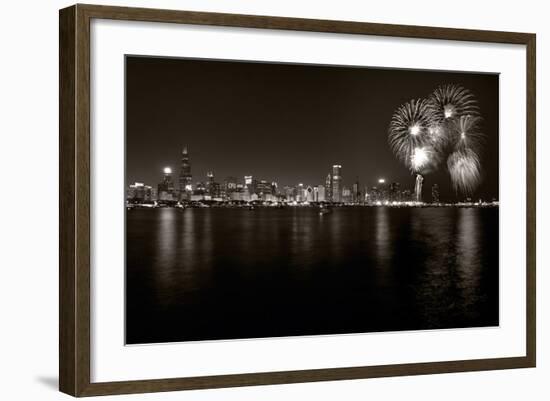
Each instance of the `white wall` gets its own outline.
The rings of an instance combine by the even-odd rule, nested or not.
[[[0,198],[0,361],[0,398],[8,400],[53,400],[67,397],[57,392],[57,272],[58,106],[58,9],[72,4],[62,0],[28,1],[3,2],[0,17],[0,171],[2,188]],[[550,67],[550,29],[544,2],[532,0],[516,1],[384,1],[370,2],[285,0],[250,1],[240,0],[195,0],[121,1],[95,1],[104,4],[346,20],[534,32],[538,35],[538,171],[539,194],[538,199],[538,368],[518,370],[289,385],[101,398],[104,399],[185,400],[279,400],[288,399],[345,400],[386,399],[459,400],[485,398],[511,400],[519,399],[542,400],[549,397],[550,351],[544,340],[550,321],[546,312],[550,299],[543,291],[547,278],[544,268],[550,260],[550,252],[542,248],[548,243],[550,212],[542,206],[549,201],[550,191],[542,187],[549,179],[550,162],[542,156],[549,151],[550,140],[542,134],[549,130],[549,120],[544,111],[550,107],[550,83],[546,72]]]

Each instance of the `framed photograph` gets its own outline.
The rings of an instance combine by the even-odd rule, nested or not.
[[[84,396],[535,367],[535,34],[84,5],[60,10],[60,390],[74,396]]]

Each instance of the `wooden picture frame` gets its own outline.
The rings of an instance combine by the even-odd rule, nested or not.
[[[59,22],[60,32],[60,170],[60,220],[59,367],[59,391],[75,396],[87,396],[243,386],[412,375],[534,367],[536,359],[535,270],[536,211],[535,140],[536,103],[535,84],[535,56],[536,38],[534,34],[336,21],[148,9],[87,5],[80,4],[60,10]],[[258,373],[94,383],[90,381],[91,345],[90,321],[90,67],[90,20],[102,19],[286,30],[462,41],[471,41],[526,45],[527,161],[526,293],[526,356],[437,362]]]

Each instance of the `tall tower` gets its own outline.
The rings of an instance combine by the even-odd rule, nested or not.
[[[208,171],[207,173],[206,190],[207,194],[212,195],[213,195],[214,189],[214,175],[213,171]]]
[[[342,198],[342,181],[341,170],[342,166],[340,165],[333,165],[332,170],[332,201],[335,202],[341,202]]]
[[[187,146],[185,146],[182,151],[181,166],[179,177],[179,189],[180,199],[186,199],[190,193],[192,189],[192,182],[191,167],[189,159],[188,150]]]
[[[353,184],[352,191],[352,202],[354,203],[358,203],[361,201],[360,197],[359,180],[357,176],[355,183]]]

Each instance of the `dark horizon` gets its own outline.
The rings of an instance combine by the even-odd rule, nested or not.
[[[213,171],[217,182],[221,182],[230,175],[242,181],[244,175],[277,182],[279,186],[322,185],[333,164],[342,164],[343,185],[350,187],[358,179],[361,188],[376,186],[379,178],[400,183],[402,189],[413,189],[414,177],[393,155],[387,143],[387,129],[394,110],[403,103],[413,98],[427,97],[436,86],[445,83],[454,83],[465,87],[476,95],[483,118],[482,128],[486,137],[481,155],[482,181],[472,198],[498,199],[498,132],[499,80],[496,74],[483,74],[336,66],[126,56],[126,184],[141,182],[154,187],[162,180],[164,166],[170,166],[177,183],[182,147],[188,146],[194,183],[206,180],[206,171]],[[424,198],[429,200],[431,184],[439,184],[442,201],[463,200],[464,196],[456,196],[443,163],[438,171],[424,177]]]

